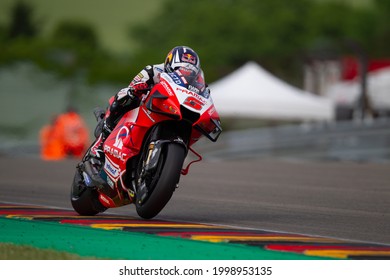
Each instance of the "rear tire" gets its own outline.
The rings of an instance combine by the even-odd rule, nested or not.
[[[136,210],[139,216],[145,219],[150,219],[154,217],[163,209],[170,199],[179,181],[182,167],[185,157],[185,150],[183,146],[173,143],[168,143],[165,148],[159,160],[164,162],[160,162],[154,176],[159,176],[158,181],[146,201],[140,205],[137,199],[136,206]]]
[[[100,202],[98,198],[99,194],[95,189],[87,187],[85,185],[82,176],[77,169],[74,178],[71,189],[71,203],[73,208],[79,215],[86,216],[92,216],[105,211],[107,209]]]

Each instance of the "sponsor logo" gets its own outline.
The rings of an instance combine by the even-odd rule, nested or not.
[[[120,159],[121,161],[125,161],[127,154],[122,152],[121,150],[123,147],[123,139],[127,137],[129,133],[129,129],[125,126],[122,126],[119,130],[116,136],[115,142],[113,145],[113,147],[111,147],[107,145],[104,146],[104,152],[106,152],[110,154],[116,158]]]
[[[196,57],[188,53],[184,53],[182,56],[182,61],[187,62],[192,64],[196,64]]]
[[[145,108],[143,106],[142,109],[148,118],[153,122],[155,122],[155,121],[150,115],[152,112],[148,110],[145,110]]]
[[[133,80],[133,82],[138,82],[142,81],[142,80],[144,77],[145,76],[141,73],[137,74],[137,75]]]
[[[211,117],[216,111],[215,106],[212,106],[210,110],[209,109],[208,113]]]
[[[198,94],[199,94],[200,90],[199,92],[199,89],[191,85],[189,85],[188,88],[190,90]]]
[[[172,74],[171,77],[175,83],[180,85],[181,83],[182,85],[182,80],[177,76],[178,75]]]
[[[115,142],[113,146],[119,149],[122,149],[123,147],[123,139],[127,137],[129,133],[129,129],[125,126],[122,126],[118,132],[116,137]]]
[[[194,92],[190,90],[188,90],[184,88],[177,87],[176,90],[177,91],[181,91],[181,92],[191,96],[198,100],[203,105],[207,104],[206,103],[206,101],[200,96],[195,92]]]
[[[173,96],[174,95],[170,87],[167,83],[167,82],[163,80],[162,79],[161,84],[170,96]]]
[[[110,203],[110,202],[105,196],[101,195],[100,194],[100,199],[105,202],[105,203],[109,205]]]
[[[119,175],[119,170],[113,166],[111,164],[107,159],[104,166],[105,171],[110,175],[115,178]]]
[[[107,153],[108,153],[116,158],[117,158],[124,162],[126,158],[127,154],[122,152],[121,151],[109,146],[105,145],[104,148],[104,152]]]
[[[159,74],[163,72],[164,72],[164,69],[159,67],[154,67],[154,71],[155,70],[159,72],[161,72]]]
[[[170,113],[175,114],[177,113],[176,107],[175,109],[172,105],[167,106],[169,105],[164,104],[164,108],[170,112]]]
[[[109,208],[111,208],[116,207],[115,203],[108,197],[102,194],[100,194],[99,197],[100,202],[105,206]]]

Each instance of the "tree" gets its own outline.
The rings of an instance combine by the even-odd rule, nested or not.
[[[193,1],[167,0],[166,5],[156,17],[147,24],[134,27],[131,34],[138,40],[140,48],[134,56],[134,64],[149,63],[162,60],[165,54],[176,45],[188,45],[194,48],[199,54],[208,80],[212,81],[224,75],[240,66],[248,60],[254,60],[276,75],[295,84],[300,85],[305,54],[316,45],[331,46],[342,49],[342,42],[347,39],[352,39],[360,43],[364,47],[372,45],[374,25],[372,8],[357,8],[347,4],[330,1],[295,0],[265,0],[261,1],[253,0],[201,0]]]
[[[37,25],[34,21],[33,16],[33,10],[32,6],[28,4],[23,1],[17,1],[13,7],[11,13],[11,20],[10,24],[8,28],[8,38],[13,39],[21,37],[31,38],[36,36],[38,33],[38,29]]]
[[[86,47],[93,50],[98,49],[99,45],[98,37],[93,27],[89,24],[84,22],[72,21],[63,21],[58,24],[54,31],[53,36],[53,40],[59,43],[67,46],[76,48],[81,47]]]
[[[373,50],[373,55],[380,57],[385,57],[390,58],[390,53],[388,43],[390,39],[390,27],[389,23],[390,13],[390,0],[375,0],[375,5],[373,25],[374,29],[372,35],[373,39],[369,48]]]
[[[255,60],[273,72],[283,73],[285,70],[294,66],[294,61],[305,45],[306,24],[303,20],[309,12],[312,1],[306,0],[287,1],[283,0],[264,1],[248,0],[232,0],[228,1],[218,0],[211,1],[205,0],[191,1],[169,0],[161,13],[148,25],[139,26],[133,29],[133,34],[140,43],[141,48],[137,54],[137,58],[146,61],[154,59],[158,61],[175,45],[191,45],[199,54],[208,79],[212,81],[228,73],[249,60]],[[155,22],[158,22],[159,28],[156,28]]]

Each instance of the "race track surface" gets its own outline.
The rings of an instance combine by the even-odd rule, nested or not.
[[[249,160],[245,161],[202,162],[192,167],[188,176],[182,176],[180,186],[167,206],[158,216],[157,220],[192,223],[196,223],[240,229],[250,229],[260,232],[264,231],[279,232],[283,234],[298,234],[335,239],[350,243],[356,241],[367,244],[385,245],[389,249],[390,241],[390,164],[380,163],[322,162],[306,162],[274,160]],[[15,203],[26,205],[38,205],[72,210],[69,199],[70,186],[77,161],[71,160],[56,162],[46,162],[33,158],[13,158],[1,157],[0,162],[0,202]],[[138,219],[133,204],[117,209],[110,209],[106,214],[126,216]]]

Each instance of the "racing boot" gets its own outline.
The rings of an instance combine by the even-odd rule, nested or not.
[[[100,134],[93,145],[90,150],[90,155],[95,158],[99,160],[103,163],[105,158],[104,157],[104,151],[103,146],[105,141],[111,133],[113,129],[112,128],[112,127],[107,120],[108,119],[105,119],[101,128],[101,132]],[[96,132],[95,130],[95,134],[97,134]]]

